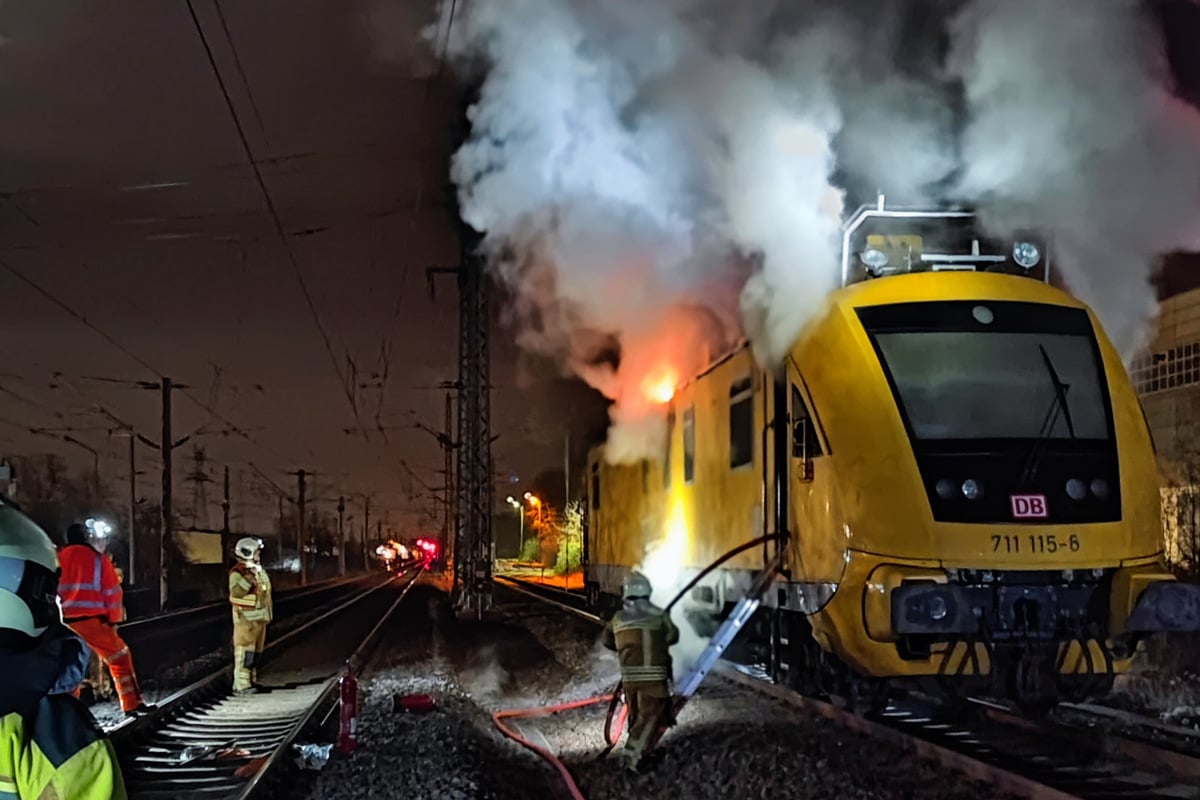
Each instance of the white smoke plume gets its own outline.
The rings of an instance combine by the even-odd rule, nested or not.
[[[463,71],[479,70],[483,79],[469,138],[452,164],[466,222],[482,233],[491,265],[513,292],[522,345],[549,354],[615,401],[608,458],[626,462],[662,454],[661,384],[688,377],[712,354],[746,335],[765,364],[776,363],[836,283],[841,214],[881,190],[900,203],[963,203],[979,208],[986,225],[1000,234],[1031,226],[1052,233],[1069,287],[1092,304],[1126,355],[1143,340],[1155,305],[1148,282],[1155,255],[1185,243],[1200,200],[1200,142],[1193,111],[1170,98],[1155,36],[1133,0],[876,0],[731,3],[726,0],[478,0],[462,6],[447,42],[449,54]],[[617,366],[596,356],[617,348]]]
[[[1156,254],[1196,245],[1197,208],[1200,197],[1200,128],[1195,111],[1169,94],[1168,72],[1157,31],[1139,0],[1067,0],[1048,4],[1033,0],[975,0],[954,20],[955,46],[951,67],[963,76],[970,116],[963,140],[962,194],[981,208],[985,222],[998,231],[1038,227],[1054,236],[1060,266],[1072,291],[1095,307],[1112,338],[1127,358],[1145,343],[1158,304],[1148,279]]]

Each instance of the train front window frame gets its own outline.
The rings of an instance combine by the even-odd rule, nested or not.
[[[1080,308],[1011,301],[935,301],[858,308],[858,313],[885,374],[911,440],[934,448],[967,441],[1024,443],[1042,439],[1062,446],[1115,442],[1111,403],[1104,364],[1088,314]]]

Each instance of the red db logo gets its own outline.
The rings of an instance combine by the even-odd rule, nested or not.
[[[1048,518],[1048,511],[1045,495],[1012,495],[1011,504],[1013,516],[1018,519],[1043,518]]]

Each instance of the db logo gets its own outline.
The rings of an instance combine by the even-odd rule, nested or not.
[[[1039,518],[1048,518],[1048,510],[1045,495],[1012,495],[1011,504],[1013,516],[1018,519]]]

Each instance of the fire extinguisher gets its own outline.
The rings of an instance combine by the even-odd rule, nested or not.
[[[345,753],[353,753],[357,746],[357,717],[358,683],[352,667],[347,663],[346,671],[340,679],[340,717],[338,741],[338,751]]]

